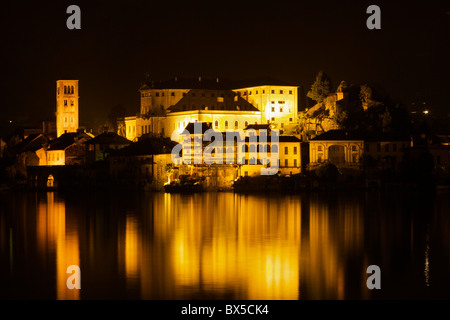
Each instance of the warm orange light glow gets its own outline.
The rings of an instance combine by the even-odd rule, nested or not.
[[[80,296],[80,290],[76,289],[68,289],[66,282],[70,274],[66,273],[68,266],[73,265],[79,266],[80,262],[79,253],[78,227],[74,221],[66,226],[66,219],[65,206],[64,202],[57,199],[55,201],[55,196],[53,192],[47,192],[47,202],[40,203],[37,214],[37,240],[39,251],[42,253],[50,251],[56,252],[56,297],[60,300],[77,300]]]

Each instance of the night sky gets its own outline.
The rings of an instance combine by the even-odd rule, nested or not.
[[[224,77],[239,80],[263,77],[271,77],[302,86],[307,92],[319,70],[323,70],[331,77],[334,90],[342,79],[358,85],[366,83],[379,87],[393,98],[407,103],[424,100],[435,113],[449,114],[450,6],[449,1],[288,1],[237,2],[233,1],[163,1],[74,1],[1,2],[2,59],[1,114],[2,125],[7,121],[32,124],[53,116],[56,106],[55,92],[56,80],[70,77],[80,81],[80,122],[95,130],[96,126],[105,122],[109,109],[118,104],[124,105],[130,115],[139,111],[139,88],[147,72],[154,81],[165,80],[177,76]],[[66,9],[71,3],[81,7],[81,30],[68,30]],[[381,30],[367,30],[367,6],[375,4],[381,7]]]

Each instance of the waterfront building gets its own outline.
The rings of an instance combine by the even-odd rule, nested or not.
[[[172,137],[172,133],[179,134],[191,122],[206,122],[211,123],[214,130],[226,132],[228,130],[243,129],[252,124],[271,124],[283,133],[287,131],[294,131],[297,125],[298,93],[298,86],[271,79],[265,79],[245,83],[216,78],[212,79],[200,78],[196,79],[176,78],[158,83],[146,83],[140,87],[140,112],[136,115],[123,118],[118,121],[119,133],[133,142],[140,136],[147,133],[159,134],[165,137]]]

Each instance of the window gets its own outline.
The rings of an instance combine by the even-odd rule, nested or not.
[[[395,142],[393,145],[393,152],[397,152],[397,145]]]
[[[271,104],[274,104],[276,102],[272,101],[271,100]]]
[[[215,122],[215,128],[218,128],[219,126],[219,122],[217,119]]]
[[[281,128],[284,128],[284,123],[282,123],[280,124]]]
[[[265,90],[263,90],[262,93],[265,94]]]
[[[67,92],[67,88],[68,87],[64,86],[64,94],[68,93]]]
[[[157,97],[159,97],[159,92],[156,92],[155,95]]]
[[[318,151],[323,151],[323,150],[322,146],[318,146]]]
[[[278,101],[278,104],[285,104],[285,101]]]
[[[275,107],[272,107],[271,110],[273,112],[275,112]]]
[[[280,112],[283,112],[283,108],[281,106],[280,108]]]
[[[163,93],[162,91],[161,96],[164,96],[164,92]]]
[[[297,148],[298,147],[294,146],[293,151],[294,155],[298,154],[297,153]]]
[[[278,145],[276,144],[275,143],[272,147],[272,153],[278,153]]]
[[[64,106],[67,106],[67,100],[64,100]]]
[[[357,151],[356,148],[357,150],[356,146],[352,146],[352,151],[355,152]]]
[[[238,128],[239,123],[237,122],[239,121],[235,121],[235,128]]]
[[[292,90],[289,90],[289,94],[292,94]]]
[[[379,142],[377,145],[377,152],[381,152],[381,145]]]
[[[225,129],[229,128],[228,127],[228,121],[225,121]]]
[[[71,86],[71,94],[75,93],[74,92],[74,88],[75,87]]]
[[[294,159],[294,167],[297,167],[297,159]]]
[[[187,94],[186,93],[186,92],[183,92],[182,96],[183,95],[184,98]]]
[[[248,125],[248,121],[245,121],[245,127],[249,126]]]
[[[386,144],[385,147],[385,152],[389,152],[389,144]]]
[[[175,96],[175,92],[171,92],[171,96]]]
[[[292,122],[293,120],[293,118],[289,118],[289,121]]]
[[[275,92],[275,90],[271,90],[271,93],[274,94]]]
[[[283,94],[283,90],[280,90],[279,93],[282,94]]]
[[[211,97],[215,97],[215,94],[213,93],[212,92]]]
[[[70,100],[70,103],[73,108],[74,105],[74,101],[72,100]]]
[[[256,90],[256,94],[260,93],[258,92],[260,91]]]
[[[195,97],[196,95],[196,93],[194,91],[192,94],[192,97]]]
[[[286,145],[285,150],[285,155],[289,154],[288,153],[288,148]]]
[[[272,116],[271,121],[275,121],[275,117],[273,117]]]
[[[288,159],[285,159],[285,167],[288,167]]]
[[[252,95],[252,91],[249,91],[249,95]]]

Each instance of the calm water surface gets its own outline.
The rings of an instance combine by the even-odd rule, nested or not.
[[[210,193],[187,195],[156,193],[119,194],[106,192],[91,193],[0,193],[0,299],[259,299],[395,299],[450,298],[450,197],[448,192],[439,192],[433,197],[403,193],[308,193],[296,195],[242,195],[230,193]],[[66,285],[68,275],[65,271],[69,265],[79,265],[81,272],[81,290],[69,290]],[[366,285],[368,265],[378,265],[381,269],[381,290],[369,290]]]

